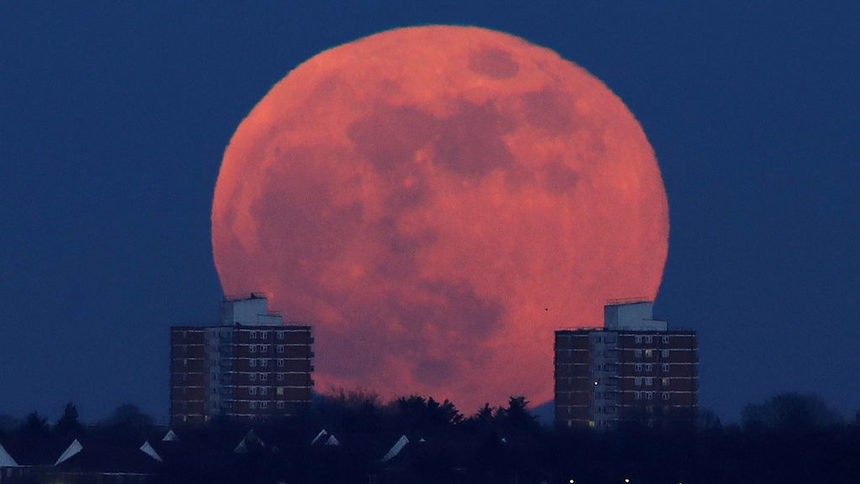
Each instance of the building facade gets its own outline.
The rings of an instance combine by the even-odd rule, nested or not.
[[[313,385],[313,338],[310,325],[285,325],[281,316],[268,310],[268,302],[265,297],[254,294],[250,298],[234,299],[226,298],[222,304],[220,324],[211,326],[175,326],[171,328],[171,377],[170,404],[171,424],[176,425],[204,423],[217,416],[238,419],[257,420],[291,415],[310,403]]]
[[[579,426],[603,429],[612,428],[623,422],[634,422],[652,427],[686,425],[695,421],[698,405],[698,348],[695,331],[669,330],[666,322],[653,319],[651,301],[607,305],[604,309],[604,328],[561,330],[555,332],[554,361],[555,423],[559,426],[568,427]]]

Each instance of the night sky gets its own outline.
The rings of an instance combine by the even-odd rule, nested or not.
[[[744,405],[786,390],[816,393],[848,417],[860,408],[860,303],[860,250],[860,164],[858,157],[860,42],[856,29],[860,8],[856,3],[724,2],[715,5],[625,2],[559,6],[549,2],[476,3],[378,2],[349,6],[311,2],[179,5],[175,2],[83,2],[78,5],[4,2],[0,9],[0,288],[5,300],[0,317],[0,413],[22,416],[33,409],[55,418],[68,400],[76,403],[84,421],[101,419],[120,403],[133,402],[163,422],[168,414],[168,332],[171,325],[215,322],[222,293],[212,258],[209,210],[223,151],[238,124],[262,96],[291,69],[322,50],[390,28],[433,23],[473,25],[507,32],[552,49],[591,72],[621,97],[640,122],[658,157],[669,201],[671,229],[668,260],[654,315],[700,335],[700,405],[733,422]]]

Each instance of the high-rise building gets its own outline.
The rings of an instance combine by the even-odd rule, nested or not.
[[[606,305],[604,309],[604,328],[561,330],[555,332],[554,363],[555,421],[558,426],[583,426],[603,429],[615,427],[619,422],[635,422],[653,427],[661,427],[692,423],[697,416],[698,365],[696,333],[692,331],[669,330],[666,322],[652,319],[652,302],[639,301]]]
[[[209,326],[175,326],[171,328],[171,371],[170,412],[172,425],[203,423],[217,416],[238,419],[264,419],[291,415],[310,403],[313,384],[312,348],[313,340],[310,325],[286,325],[279,314],[269,311],[267,298],[253,293],[249,298],[225,298],[222,304],[220,324]]]

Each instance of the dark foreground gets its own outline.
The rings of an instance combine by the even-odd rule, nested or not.
[[[701,420],[695,425],[656,429],[629,424],[608,432],[543,428],[524,409],[524,401],[513,399],[507,408],[485,409],[466,419],[449,404],[413,397],[381,406],[372,400],[320,402],[303,415],[253,426],[231,422],[214,422],[202,427],[173,428],[177,440],[163,440],[167,429],[155,428],[145,421],[116,422],[91,428],[35,429],[24,424],[18,431],[0,434],[0,444],[21,464],[44,466],[18,468],[16,473],[4,474],[9,468],[0,468],[0,483],[24,482],[315,483],[625,483],[753,483],[800,482],[823,483],[857,482],[860,477],[860,426],[857,421],[828,423],[797,416],[776,421],[747,419],[743,426],[722,427],[717,421]],[[52,465],[75,438],[84,449],[60,464]],[[161,461],[138,449],[145,440]]]

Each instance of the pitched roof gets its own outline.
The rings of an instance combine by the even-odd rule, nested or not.
[[[386,454],[382,459],[382,462],[386,462],[397,456],[409,442],[409,439],[404,435],[402,435]]]
[[[85,472],[95,471],[100,472],[131,472],[144,473],[153,472],[162,462],[144,449],[148,441],[139,447],[132,443],[108,439],[89,438],[82,441],[75,439],[56,461],[55,466],[66,471]],[[152,452],[158,455],[152,446],[148,445]]]
[[[253,448],[265,448],[266,445],[257,435],[252,428],[247,433],[234,449],[233,452],[236,453],[245,453],[249,452]]]
[[[338,446],[341,444],[340,443],[336,437],[333,434],[329,436],[324,445],[329,446]]]
[[[54,465],[56,466],[66,461],[79,453],[83,450],[83,447],[79,441],[76,438],[65,450],[58,458]]]
[[[144,441],[144,442],[139,449],[141,451],[155,460],[159,462],[163,462],[162,458],[156,451],[149,443],[148,441]]]
[[[6,451],[4,447],[0,443],[0,467],[17,467],[18,464],[12,456]]]
[[[323,439],[328,436],[328,432],[323,428],[314,438],[311,442],[310,445],[314,445],[315,444]]]

